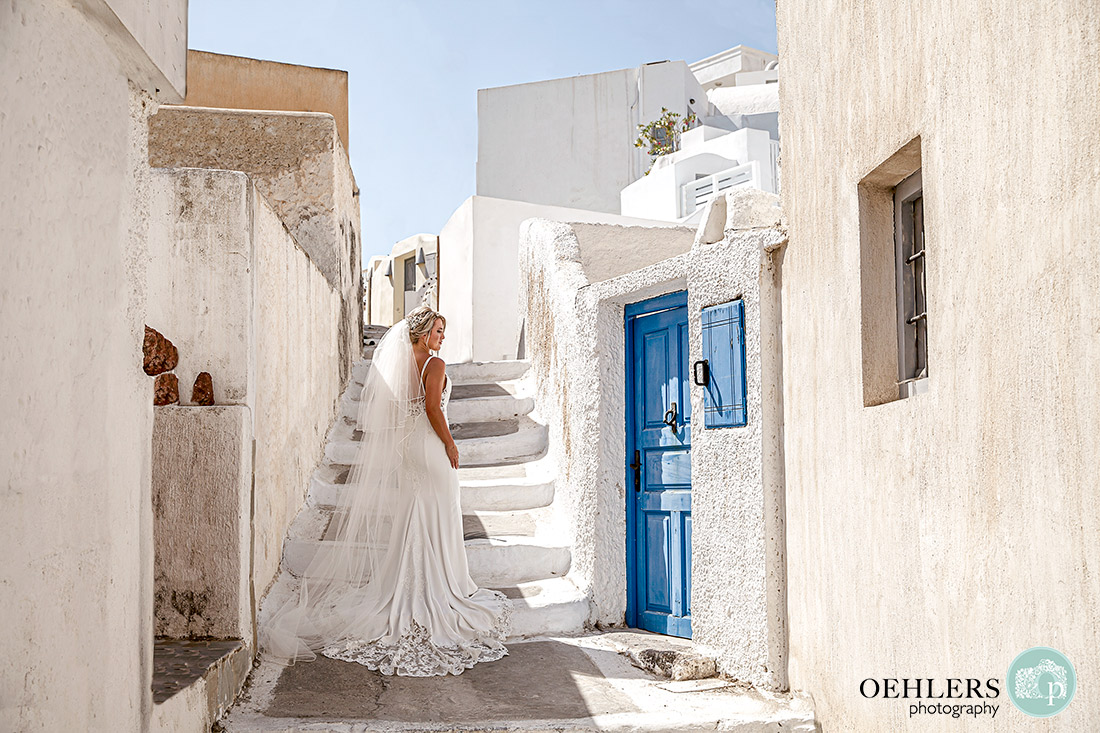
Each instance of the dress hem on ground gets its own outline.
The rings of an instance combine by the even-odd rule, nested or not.
[[[325,647],[321,654],[333,659],[357,663],[385,675],[424,677],[450,674],[457,675],[479,663],[499,660],[508,653],[503,643],[510,627],[512,602],[499,592],[481,590],[501,602],[500,611],[489,634],[469,642],[452,646],[439,646],[432,642],[429,630],[413,619],[395,644],[383,644],[380,640],[370,641],[354,640]]]

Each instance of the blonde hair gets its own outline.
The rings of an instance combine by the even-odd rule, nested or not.
[[[410,312],[406,317],[406,322],[409,328],[410,335],[410,339],[414,344],[429,333],[433,327],[437,319],[441,321],[446,328],[446,318],[429,306],[425,305],[421,305]]]

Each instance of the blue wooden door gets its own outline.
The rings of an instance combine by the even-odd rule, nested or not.
[[[690,448],[691,410],[689,389],[687,295],[683,291],[627,306],[626,311],[627,400],[627,584],[628,588],[627,623],[634,627],[690,639],[691,535],[691,493]]]

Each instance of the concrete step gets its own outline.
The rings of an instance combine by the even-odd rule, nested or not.
[[[447,408],[448,419],[453,423],[489,422],[514,418],[528,415],[534,408],[534,398],[527,396],[517,395],[508,391],[513,382],[503,385],[470,385],[477,387],[486,387],[475,396],[452,397]],[[341,399],[339,416],[354,420],[358,418],[358,414],[363,385],[353,379]],[[457,384],[455,390],[461,389]]]
[[[384,678],[363,666],[320,658],[315,662],[286,667],[261,659],[250,680],[250,690],[220,723],[226,733],[302,733],[321,730],[348,733],[352,731],[448,731],[452,732],[555,731],[559,733],[672,733],[722,730],[743,733],[811,733],[823,729],[815,719],[813,701],[807,694],[776,693],[723,679],[668,682],[636,668],[602,633],[579,635],[540,636],[529,640],[513,639],[508,645],[509,655],[499,662],[480,664],[460,676],[449,675],[426,678]]]
[[[362,385],[352,381],[341,400],[339,406],[338,418],[343,418],[354,421],[358,418],[360,403],[359,399],[362,389]]]
[[[546,425],[535,422],[525,415],[512,421],[502,421],[454,425],[453,433],[460,453],[460,466],[486,466],[511,465],[537,459],[545,453],[548,445],[548,429]]]
[[[548,442],[548,428],[524,416],[507,421],[497,421],[451,426],[459,451],[461,464],[475,466],[512,464],[534,459],[542,455],[546,450]],[[331,463],[351,465],[356,461],[361,436],[351,430],[349,437],[337,437],[343,429],[339,420],[325,447],[325,459]]]
[[[517,475],[494,478],[464,478],[460,472],[461,505],[464,513],[479,511],[514,511],[546,507],[553,501],[554,489],[553,479],[526,476],[522,471]],[[321,507],[332,507],[338,504],[350,472],[350,466],[339,464],[324,464],[315,471],[312,478],[310,492],[310,502]]]
[[[471,577],[480,587],[500,587],[564,576],[568,572],[570,564],[570,551],[568,546],[557,541],[542,540],[526,537],[504,537],[485,540],[472,540],[465,543]],[[291,537],[285,542],[282,567],[293,575],[300,577],[306,570],[311,560],[318,551],[325,552],[329,543],[313,540],[295,539]]]
[[[501,384],[511,391],[505,384],[523,378],[530,364],[526,361],[500,361],[498,362],[475,362],[452,364],[447,364],[447,374],[455,386]],[[364,382],[370,363],[370,358],[364,358],[353,366],[353,380],[361,386]]]
[[[518,511],[479,511],[462,513],[463,537],[468,540],[511,537],[516,538],[524,537],[533,539],[540,534],[539,528],[549,526],[551,510],[544,508]],[[332,521],[341,517],[345,510],[341,508],[313,505],[300,512],[288,534],[291,539],[319,540],[330,541],[334,539],[334,531],[342,522]]]
[[[509,360],[505,361],[475,362],[447,364],[447,373],[456,385],[463,384],[476,384],[511,381],[522,378],[526,373],[529,367],[529,362],[525,360]]]
[[[495,588],[513,600],[514,609],[510,639],[553,634],[568,634],[581,633],[588,619],[590,606],[588,598],[566,578],[553,578],[546,580],[534,581],[513,586]]]
[[[509,419],[529,414],[534,408],[534,400],[531,396],[518,395],[518,382],[506,382],[504,383],[459,385],[454,386],[447,410],[448,419],[453,423],[485,422]]]
[[[455,385],[447,410],[448,419],[453,423],[486,422],[513,418],[529,414],[534,408],[534,398],[519,393],[520,382],[506,382],[489,384]],[[341,401],[341,415],[351,418],[357,418],[363,384],[355,380],[354,375]]]
[[[352,376],[351,381],[358,385],[361,389],[364,383],[366,375],[369,370],[372,360],[368,358],[364,358],[354,364],[352,368]]]
[[[462,479],[460,475],[461,497],[463,512],[492,510],[503,511],[540,508],[548,506],[552,503],[554,495],[554,484],[552,479],[536,478]]]

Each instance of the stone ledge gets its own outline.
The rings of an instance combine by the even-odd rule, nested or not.
[[[614,646],[619,653],[624,655],[636,666],[651,673],[674,680],[694,680],[715,677],[717,673],[716,659],[700,654],[689,640],[665,636],[642,631],[617,631],[605,634],[604,638]]]
[[[241,640],[198,640],[158,638],[154,643],[152,691],[154,704],[163,704],[179,693],[197,684],[205,685],[209,720],[215,720],[226,711],[240,690],[251,668],[251,656],[248,649]]]

